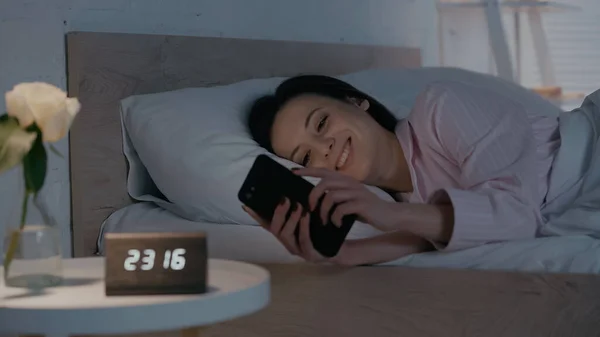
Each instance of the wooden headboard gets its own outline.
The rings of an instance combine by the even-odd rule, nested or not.
[[[69,95],[79,97],[83,107],[75,121],[70,134],[70,158],[73,255],[77,257],[94,255],[96,248],[96,241],[102,222],[113,212],[131,203],[126,190],[126,162],[123,154],[119,107],[120,100],[134,94],[144,94],[178,89],[186,87],[202,87],[226,84],[248,79],[287,76],[309,73],[337,75],[372,68],[418,67],[421,63],[420,50],[413,48],[260,40],[154,35],[74,32],[67,35],[68,89]]]

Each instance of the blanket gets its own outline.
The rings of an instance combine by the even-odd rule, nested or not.
[[[586,97],[581,107],[569,112],[565,112],[559,117],[561,138],[561,146],[557,154],[550,177],[549,186],[546,203],[542,209],[542,214],[546,223],[540,230],[540,236],[585,235],[600,239],[600,89]]]

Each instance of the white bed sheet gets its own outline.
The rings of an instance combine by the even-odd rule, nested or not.
[[[516,242],[492,244],[461,251],[449,253],[432,252],[412,255],[386,264],[419,267],[494,270],[539,271],[569,273],[587,273],[600,274],[600,240],[585,236],[570,236],[568,237],[550,237]],[[128,206],[112,214],[102,226],[102,233],[114,232],[178,232],[201,231],[207,232],[209,256],[215,258],[238,260],[259,263],[296,263],[302,260],[289,254],[273,236],[258,226],[193,222],[181,218],[149,202],[144,202]],[[370,236],[378,233],[369,227],[355,226],[350,234],[350,238]],[[100,252],[103,253],[102,234],[98,241]]]
[[[209,257],[254,262],[276,263],[281,262],[286,263],[300,260],[292,256],[281,246],[275,238],[258,226],[254,226],[231,224],[221,224],[205,222],[193,222],[182,218],[150,202],[143,202],[128,206],[114,213],[103,223],[98,242],[99,252],[103,254],[103,234],[111,232],[186,232],[201,231],[206,232]]]

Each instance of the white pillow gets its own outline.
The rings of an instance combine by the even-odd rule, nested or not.
[[[124,150],[130,169],[128,175],[128,191],[132,198],[143,201],[152,201],[180,216],[193,221],[207,221],[219,223],[256,224],[241,208],[237,193],[256,156],[267,152],[252,140],[245,125],[247,109],[254,99],[263,94],[271,93],[284,78],[270,78],[249,80],[228,85],[203,88],[190,88],[167,92],[129,97],[121,102]],[[417,69],[378,69],[349,74],[339,77],[376,98],[399,118],[407,116],[418,94],[431,82],[451,79],[481,85],[514,97],[528,108],[556,115],[561,111],[549,102],[524,88],[491,76],[453,68],[421,68]],[[390,196],[378,188],[369,187],[382,198],[391,200]],[[296,165],[291,162],[271,156],[288,167]],[[318,179],[308,179],[315,184]]]

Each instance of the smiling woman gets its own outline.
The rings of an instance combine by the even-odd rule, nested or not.
[[[301,76],[284,81],[273,94],[258,99],[249,112],[249,127],[253,137],[262,146],[280,156],[307,167],[296,171],[299,175],[323,178],[310,195],[310,205],[313,210],[322,196],[321,215],[324,219],[335,206],[332,219],[335,224],[346,214],[355,214],[362,221],[384,232],[381,236],[346,243],[333,262],[345,264],[367,264],[388,261],[405,255],[430,249],[457,250],[494,242],[534,238],[544,222],[540,211],[545,204],[551,166],[560,144],[558,120],[527,109],[511,97],[466,83],[450,81],[432,83],[420,94],[406,119],[399,121],[383,106],[373,98],[344,82],[326,76]],[[311,247],[297,243],[290,228],[302,231],[310,214],[286,200],[276,211],[270,222],[257,217],[251,210],[246,210],[273,233],[292,253],[315,260]],[[401,203],[382,200],[366,189],[365,184],[383,188]],[[289,218],[285,216],[290,208],[296,209]]]

